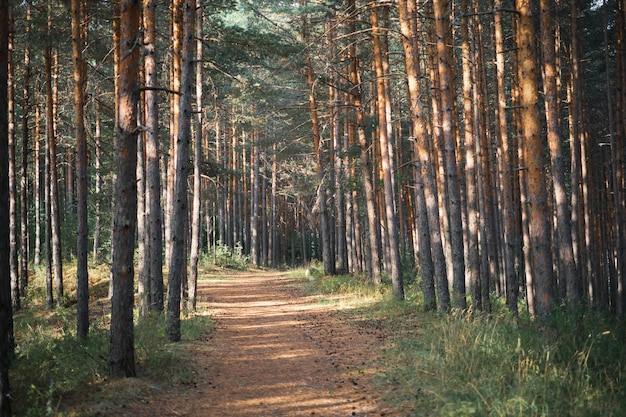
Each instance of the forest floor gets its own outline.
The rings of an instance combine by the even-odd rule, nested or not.
[[[340,310],[341,303],[330,302],[305,294],[301,287],[285,274],[263,271],[226,275],[199,282],[199,307],[208,310],[216,327],[205,339],[185,343],[190,355],[191,377],[169,390],[154,390],[146,397],[145,392],[123,408],[115,411],[117,416],[149,417],[186,416],[192,417],[333,416],[381,416],[392,415],[380,399],[380,393],[374,389],[371,379],[386,339],[384,332],[372,323],[351,321]]]

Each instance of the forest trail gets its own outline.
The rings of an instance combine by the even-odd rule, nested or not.
[[[208,309],[216,327],[206,340],[195,342],[191,345],[194,379],[181,396],[171,397],[166,394],[147,402],[135,404],[127,412],[134,416],[244,417],[281,416],[382,416],[389,415],[380,402],[378,393],[373,390],[370,379],[376,359],[379,355],[386,336],[375,326],[348,323],[336,313],[337,303],[320,303],[318,298],[304,295],[291,279],[277,272],[236,273],[219,279],[204,280],[199,283],[200,307]]]

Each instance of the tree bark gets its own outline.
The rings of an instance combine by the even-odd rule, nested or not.
[[[444,165],[447,189],[447,199],[449,207],[450,237],[452,260],[453,277],[452,281],[454,306],[461,309],[466,309],[465,269],[460,191],[460,187],[457,169],[453,117],[454,105],[452,80],[450,76],[451,72],[450,54],[448,50],[447,40],[450,29],[449,14],[449,4],[447,0],[434,0],[433,5],[435,24],[436,42],[439,82],[439,87],[441,106],[441,133],[444,149]]]
[[[31,73],[30,62],[30,45],[26,45],[24,52],[23,75],[22,127],[22,163],[20,177],[21,222],[21,236],[20,240],[21,248],[20,294],[24,298],[28,280],[29,246],[29,224],[28,219],[29,197],[29,190],[28,165],[30,152],[29,147],[29,134],[30,104],[30,77]],[[30,33],[31,7],[28,2],[26,5],[26,36],[28,37]],[[36,171],[34,176],[39,175]]]
[[[85,45],[83,37],[83,31],[86,24],[86,17],[81,14],[84,0],[71,0],[72,30],[72,43],[74,67],[74,99],[76,150],[77,225],[77,262],[76,285],[77,311],[77,334],[79,338],[86,338],[89,327],[89,287],[87,257],[88,249],[88,224],[87,201],[87,147],[84,110],[85,98],[86,69],[82,52]]]
[[[202,181],[201,176],[202,154],[203,124],[203,105],[202,101],[203,93],[203,78],[202,74],[203,54],[202,48],[203,30],[202,26],[203,22],[203,17],[202,0],[196,0],[196,79],[195,83],[196,91],[196,121],[194,145],[194,163],[193,167],[194,173],[193,187],[192,222],[190,256],[190,271],[188,305],[188,309],[192,311],[196,310],[196,298],[198,275],[198,263],[200,248],[201,220],[201,203]]]
[[[146,165],[146,214],[147,242],[146,255],[149,259],[149,311],[162,312],[164,307],[163,258],[163,234],[162,227],[159,135],[158,93],[150,88],[158,86],[155,39],[156,27],[156,5],[154,0],[146,0],[143,5],[144,35],[144,76],[147,89],[144,94],[145,106],[146,134],[145,143]]]
[[[518,52],[518,77],[520,88],[520,114],[522,122],[521,129],[524,150],[529,217],[530,241],[532,256],[532,270],[535,293],[535,309],[538,319],[544,319],[550,314],[553,302],[552,285],[553,276],[551,255],[549,215],[546,190],[538,104],[539,104],[536,71],[537,65],[532,14],[529,0],[516,0],[516,6],[518,13],[518,24],[516,36]]]
[[[0,417],[11,417],[11,403],[9,379],[9,368],[13,350],[12,341],[12,334],[13,326],[10,286],[9,255],[9,195],[8,174],[9,170],[8,157],[8,108],[7,104],[8,94],[8,68],[9,16],[9,0],[0,0]]]
[[[58,49],[55,49],[52,54],[53,63],[51,85],[48,100],[50,100],[47,117],[50,118],[49,140],[47,152],[49,153],[50,159],[49,171],[50,217],[52,256],[52,261],[54,272],[54,284],[56,292],[56,305],[60,306],[64,296],[64,287],[62,261],[60,227],[59,181],[57,161],[57,131],[56,122],[57,118],[58,88],[58,75],[59,71],[58,58]]]
[[[15,121],[15,97],[14,74],[14,63],[13,59],[14,55],[14,19],[12,15],[10,16],[8,64],[8,97],[7,101],[8,107],[8,157],[9,205],[9,233],[10,247],[9,264],[11,279],[11,298],[14,311],[20,309],[19,273],[18,252],[18,229],[17,206],[16,162]]]
[[[180,111],[178,123],[176,144],[175,177],[171,223],[171,255],[169,265],[166,326],[166,338],[173,342],[179,341],[181,336],[180,328],[181,286],[186,276],[187,267],[186,244],[188,221],[188,186],[190,135],[193,63],[195,0],[185,0],[179,4],[183,9],[181,84]],[[173,7],[177,7],[179,3],[174,3]]]
[[[554,26],[552,17],[554,4],[553,0],[541,0],[540,24],[543,65],[543,74],[545,119],[552,171],[552,181],[556,214],[555,236],[557,240],[558,262],[560,269],[559,278],[566,281],[567,304],[574,309],[580,302],[579,276],[575,262],[573,250],[571,227],[571,217],[567,193],[564,160],[561,143],[560,134],[559,114],[555,50]]]
[[[404,299],[404,293],[398,229],[398,222],[394,196],[395,192],[392,180],[393,161],[389,151],[389,139],[387,125],[387,114],[386,109],[389,98],[385,82],[386,75],[383,66],[383,60],[380,37],[380,28],[378,24],[378,13],[376,4],[373,4],[371,10],[372,36],[374,51],[374,62],[376,70],[376,79],[378,126],[384,191],[384,205],[390,256],[390,271],[392,283],[392,290],[395,298],[399,300]]]
[[[133,315],[134,301],[134,262],[135,230],[137,218],[137,186],[136,182],[137,148],[137,106],[139,98],[138,80],[140,56],[139,39],[139,30],[141,7],[141,0],[121,0],[120,4],[119,85],[118,95],[117,158],[118,164],[116,182],[115,216],[113,231],[113,260],[112,271],[113,286],[109,349],[109,372],[114,376],[134,377],[136,373],[135,367]]]
[[[497,116],[496,129],[498,165],[500,184],[501,211],[502,219],[504,242],[503,254],[506,289],[506,302],[510,311],[517,317],[518,309],[517,303],[518,297],[518,287],[517,276],[515,272],[515,257],[514,250],[516,239],[515,213],[513,201],[513,189],[512,158],[507,117],[507,99],[505,86],[506,76],[504,38],[502,19],[502,0],[495,0],[494,5],[498,7],[498,12],[494,14],[495,61],[497,101],[496,112]]]

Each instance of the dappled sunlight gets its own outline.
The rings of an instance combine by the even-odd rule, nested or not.
[[[197,389],[207,390],[205,400],[190,405],[189,415],[206,416],[329,416],[370,415],[375,408],[370,395],[365,391],[360,379],[369,373],[365,363],[371,359],[361,348],[369,343],[344,326],[328,326],[329,314],[340,309],[348,308],[337,300],[330,303],[317,297],[291,293],[294,289],[288,286],[289,278],[269,274],[239,275],[228,281],[204,281],[200,283],[204,296],[200,300],[202,307],[209,309],[217,329],[204,353],[213,360],[204,384]],[[356,364],[345,364],[346,357],[339,359],[341,347]]]

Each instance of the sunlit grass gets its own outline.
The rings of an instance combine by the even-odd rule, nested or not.
[[[49,310],[45,308],[45,269],[37,269],[30,279],[25,306],[15,314],[16,358],[11,367],[11,383],[14,414],[18,416],[88,416],[97,413],[91,406],[95,405],[103,409],[135,400],[128,385],[108,378],[108,328],[110,321],[110,304],[107,298],[110,272],[107,264],[90,265],[90,331],[86,341],[76,338],[75,263],[64,264],[65,295],[60,307]],[[145,395],[148,390],[157,389],[165,381],[184,382],[190,378],[190,370],[185,366],[187,353],[183,344],[168,343],[164,342],[165,326],[163,316],[151,316],[144,320],[137,320],[135,328],[135,350],[136,366],[141,382],[136,381],[135,387]],[[210,331],[212,324],[210,318],[201,311],[196,314],[183,316],[181,324],[183,342],[197,340]]]
[[[457,312],[443,316],[433,312],[425,313],[420,307],[420,294],[414,286],[407,286],[406,301],[398,302],[389,295],[386,286],[382,289],[372,288],[368,281],[360,277],[324,277],[305,284],[309,291],[317,291],[323,297],[340,294],[356,307],[348,312],[357,320],[376,320],[389,335],[389,344],[384,351],[375,381],[388,403],[397,410],[398,415],[421,416],[626,416],[626,339],[623,328],[601,314],[587,311],[571,312],[557,309],[551,320],[540,328],[523,313],[517,322],[508,313],[500,300],[494,300],[494,311],[489,317],[479,313]]]

